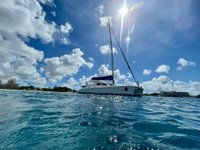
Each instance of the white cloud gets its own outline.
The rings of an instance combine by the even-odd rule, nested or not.
[[[89,60],[93,62],[94,62],[94,59],[91,57],[89,57]]]
[[[37,86],[46,84],[46,79],[40,75],[37,69],[38,62],[43,61],[43,52],[27,45],[24,41],[30,38],[36,38],[40,39],[44,43],[54,42],[53,35],[57,31],[56,26],[54,22],[48,22],[44,19],[46,15],[41,5],[38,1],[34,0],[30,1],[24,1],[10,0],[8,1],[2,1],[0,4],[0,19],[1,17],[0,26],[0,64],[1,62],[0,69],[0,79],[4,82],[11,78],[16,78],[18,82],[27,82],[33,84]],[[43,4],[49,3],[53,2],[48,0],[39,1]]]
[[[37,0],[43,4],[53,4],[53,0]]]
[[[108,20],[110,20],[110,23],[112,18],[111,16],[104,16],[99,18],[100,22],[100,26],[105,27],[108,25]]]
[[[65,34],[70,34],[68,33],[72,32],[73,29],[70,23],[66,22],[65,25],[61,25],[60,27],[60,31]]]
[[[104,64],[100,66],[98,70],[98,75],[101,76],[105,76],[113,74],[111,73],[113,72],[109,69],[109,65]],[[116,82],[121,81],[119,80],[124,80],[126,77],[127,79],[126,75],[121,74],[120,70],[119,69],[115,69],[117,70],[114,70],[114,74]]]
[[[60,29],[57,31],[58,32],[54,34],[54,38],[62,44],[68,45],[69,43],[70,45],[70,41],[69,37],[70,33],[74,30],[73,29],[72,25],[68,22],[67,21],[64,25],[60,25],[60,27],[57,27]]]
[[[70,44],[70,40],[68,38],[64,37],[63,37],[60,39],[60,43],[66,45]]]
[[[110,54],[111,53],[110,46],[108,45],[103,45],[99,47],[101,53],[104,54]],[[115,49],[113,46],[113,53],[117,53],[116,47]]]
[[[43,67],[45,73],[48,80],[49,81],[52,83],[56,83],[58,80],[62,80],[63,78],[67,76],[71,76],[77,73],[82,66],[87,66],[85,67],[92,68],[94,63],[88,62],[83,58],[84,53],[78,48],[77,48],[73,50],[71,54],[67,54],[60,57],[58,57],[46,58],[44,61],[46,65],[46,66]]]
[[[151,69],[144,69],[143,72],[144,75],[150,75],[152,71]]]
[[[105,76],[113,74],[111,73],[113,72],[109,69],[109,65],[104,64],[99,67],[98,72],[100,76]]]
[[[41,86],[46,84],[46,79],[39,74],[36,68],[37,63],[37,59],[38,60],[42,59],[39,57],[43,57],[43,53],[39,53],[34,54],[34,52],[38,52],[37,51],[33,49],[33,50],[32,56],[30,52],[30,56],[25,56],[23,57],[19,54],[21,53],[15,53],[15,56],[9,55],[12,53],[6,53],[6,55],[4,55],[9,57],[7,58],[0,57],[2,58],[0,61],[1,64],[0,69],[0,77],[1,81],[5,82],[9,79],[13,78],[17,79],[18,82],[24,83],[28,83],[32,84],[36,86]],[[20,45],[24,48],[25,45]],[[31,50],[29,49],[28,49],[27,52]],[[0,47],[0,51],[2,50]],[[1,44],[1,40],[0,42]]]
[[[177,64],[181,66],[179,66],[178,65],[177,70],[181,70],[186,67],[192,66],[196,66],[196,63],[192,61],[187,61],[186,59],[182,58],[179,59]]]
[[[53,11],[50,13],[55,17],[56,17],[56,13],[57,12]]]
[[[17,82],[24,83],[29,83],[33,84],[37,86],[41,85],[41,86],[46,84],[46,79],[40,75],[38,68],[37,70],[38,63],[42,61],[44,56],[43,52],[32,47],[27,45],[28,39],[40,39],[44,43],[48,43],[53,42],[56,40],[62,40],[55,37],[59,37],[59,34],[62,34],[61,38],[62,37],[68,38],[69,34],[70,28],[66,28],[66,25],[70,26],[66,23],[64,28],[65,33],[63,33],[59,30],[60,28],[53,22],[47,22],[45,19],[46,15],[41,4],[53,5],[53,0],[34,0],[28,1],[10,0],[8,1],[2,1],[0,4],[0,46],[0,64],[1,62],[0,69],[0,79],[4,82],[11,78],[16,78]]]
[[[86,81],[92,80],[91,79],[92,77],[96,77],[98,75],[95,74],[93,75],[88,77],[84,76],[82,76],[79,80],[79,84],[80,82],[79,86],[82,86],[85,85]],[[79,88],[80,88],[81,87],[79,87]]]
[[[132,78],[131,72],[130,74],[128,71],[127,76],[128,79]]]
[[[104,5],[100,4],[102,5],[100,5],[96,8],[96,12],[97,10],[99,14],[102,15],[104,14]]]
[[[170,66],[162,64],[163,65],[158,66],[156,70],[154,70],[158,73],[168,73],[170,70]]]
[[[73,30],[72,26],[68,23],[64,23],[66,24],[59,27],[58,28],[54,22],[48,22],[45,20],[46,14],[43,10],[43,9],[40,3],[36,0],[27,1],[9,0],[10,1],[5,1],[1,2],[0,7],[0,19],[1,17],[0,26],[0,31],[5,34],[5,33],[13,36],[13,35],[18,37],[18,35],[19,35],[24,38],[40,38],[43,43],[47,43],[54,42],[54,40],[59,40],[61,40],[56,38],[61,34],[65,34],[65,37],[68,37],[70,32]],[[50,0],[42,0],[41,3],[51,3],[54,1]]]
[[[200,94],[200,82],[192,81],[187,82],[177,81],[179,80],[175,81],[171,80],[168,76],[161,75],[160,77],[156,78],[154,78],[150,81],[143,82],[142,84],[141,84],[144,89],[144,93],[150,93],[164,91],[177,91],[188,92],[192,95],[196,95]]]
[[[66,82],[68,83],[64,83],[62,86],[68,87],[72,89],[77,89],[78,85],[79,87],[79,82],[75,79],[72,77],[70,77],[68,81]]]
[[[56,31],[55,22],[49,23],[48,24],[45,20],[46,13],[44,12],[42,7],[38,1],[36,0],[26,1],[22,1],[10,0],[8,1],[2,1],[0,5],[0,19],[1,17],[0,26],[0,31],[10,35],[14,35],[15,36],[20,35],[25,38],[37,38],[39,37],[44,43],[48,43],[53,41],[53,35]]]

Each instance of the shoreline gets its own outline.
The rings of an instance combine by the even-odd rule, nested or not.
[[[30,90],[16,89],[0,89],[0,91],[21,91],[34,92],[48,92],[59,93],[57,92],[62,93],[76,93],[78,92],[68,91],[60,91],[46,90]]]
[[[41,90],[33,89],[0,89],[0,91],[21,91],[36,92],[44,92],[59,93],[57,92],[62,93],[79,93],[75,90],[63,91],[61,89],[61,91],[50,89],[47,90],[46,88],[44,89],[39,89]],[[159,93],[145,93],[141,96],[146,96],[161,97],[172,97],[187,98],[200,98],[200,93],[199,95],[195,95],[181,96],[164,96]]]

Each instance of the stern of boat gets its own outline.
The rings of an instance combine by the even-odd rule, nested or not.
[[[143,88],[141,87],[135,87],[134,92],[134,96],[139,96],[140,98],[143,94]]]

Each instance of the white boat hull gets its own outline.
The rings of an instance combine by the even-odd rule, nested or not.
[[[95,94],[112,95],[116,95],[133,96],[142,96],[143,92],[143,89],[139,87],[133,86],[102,86],[98,87],[86,87],[79,90],[79,93],[84,94]]]

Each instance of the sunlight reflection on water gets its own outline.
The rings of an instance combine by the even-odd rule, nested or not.
[[[200,149],[200,103],[199,99],[193,98],[177,98],[155,97],[144,97],[140,98],[136,97],[106,96],[86,95],[62,93],[44,92],[12,91],[0,91],[0,149],[87,149],[160,149]]]

